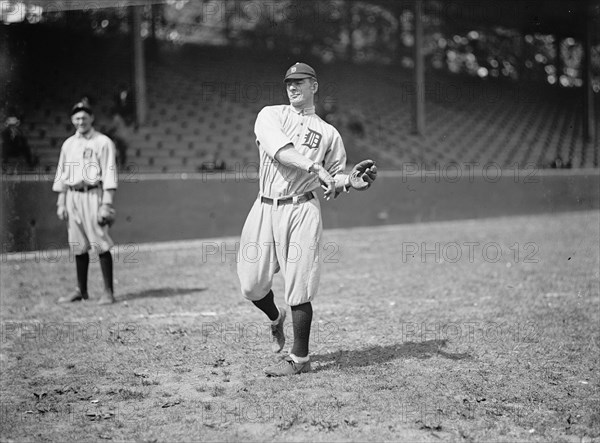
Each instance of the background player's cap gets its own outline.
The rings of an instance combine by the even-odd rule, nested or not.
[[[316,79],[316,72],[312,67],[305,63],[297,62],[287,70],[284,80],[284,82],[290,79],[300,79],[304,78],[311,77]]]
[[[78,102],[73,106],[71,111],[71,115],[73,115],[78,112],[83,111],[91,115],[93,114],[90,103],[87,99],[82,99],[82,100]]]

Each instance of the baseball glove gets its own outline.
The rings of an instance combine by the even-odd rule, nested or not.
[[[115,220],[116,216],[116,212],[114,208],[110,205],[106,204],[102,204],[98,210],[97,221],[100,226],[106,226],[104,225],[112,226]]]
[[[377,175],[377,168],[373,160],[367,159],[369,160],[364,160],[355,165],[350,174],[349,179],[350,184],[352,188],[356,190],[361,191],[368,189],[375,180]]]

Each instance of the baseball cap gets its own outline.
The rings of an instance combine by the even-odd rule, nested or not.
[[[83,111],[91,115],[93,114],[91,107],[88,100],[84,99],[75,104],[72,108],[71,112],[71,116],[78,112]]]
[[[307,64],[301,62],[297,62],[288,69],[285,75],[284,81],[291,79],[300,79],[310,77],[316,78],[316,72],[312,67]]]

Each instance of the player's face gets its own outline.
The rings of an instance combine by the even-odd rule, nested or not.
[[[72,122],[75,127],[77,132],[83,135],[87,134],[91,130],[93,121],[93,116],[84,111],[80,111],[72,115]]]
[[[288,96],[291,105],[297,108],[301,108],[314,105],[314,96],[317,90],[318,86],[317,82],[308,78],[304,78],[302,79],[298,79],[288,80],[286,83],[286,89]]]

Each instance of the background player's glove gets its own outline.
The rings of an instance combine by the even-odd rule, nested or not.
[[[99,226],[103,226],[107,225],[111,227],[114,222],[116,217],[116,211],[111,205],[107,204],[102,204],[98,210],[97,219]]]
[[[356,190],[361,191],[368,189],[375,180],[377,175],[377,168],[373,160],[367,159],[369,160],[364,160],[355,165],[351,172],[349,176],[349,182],[352,188]]]

